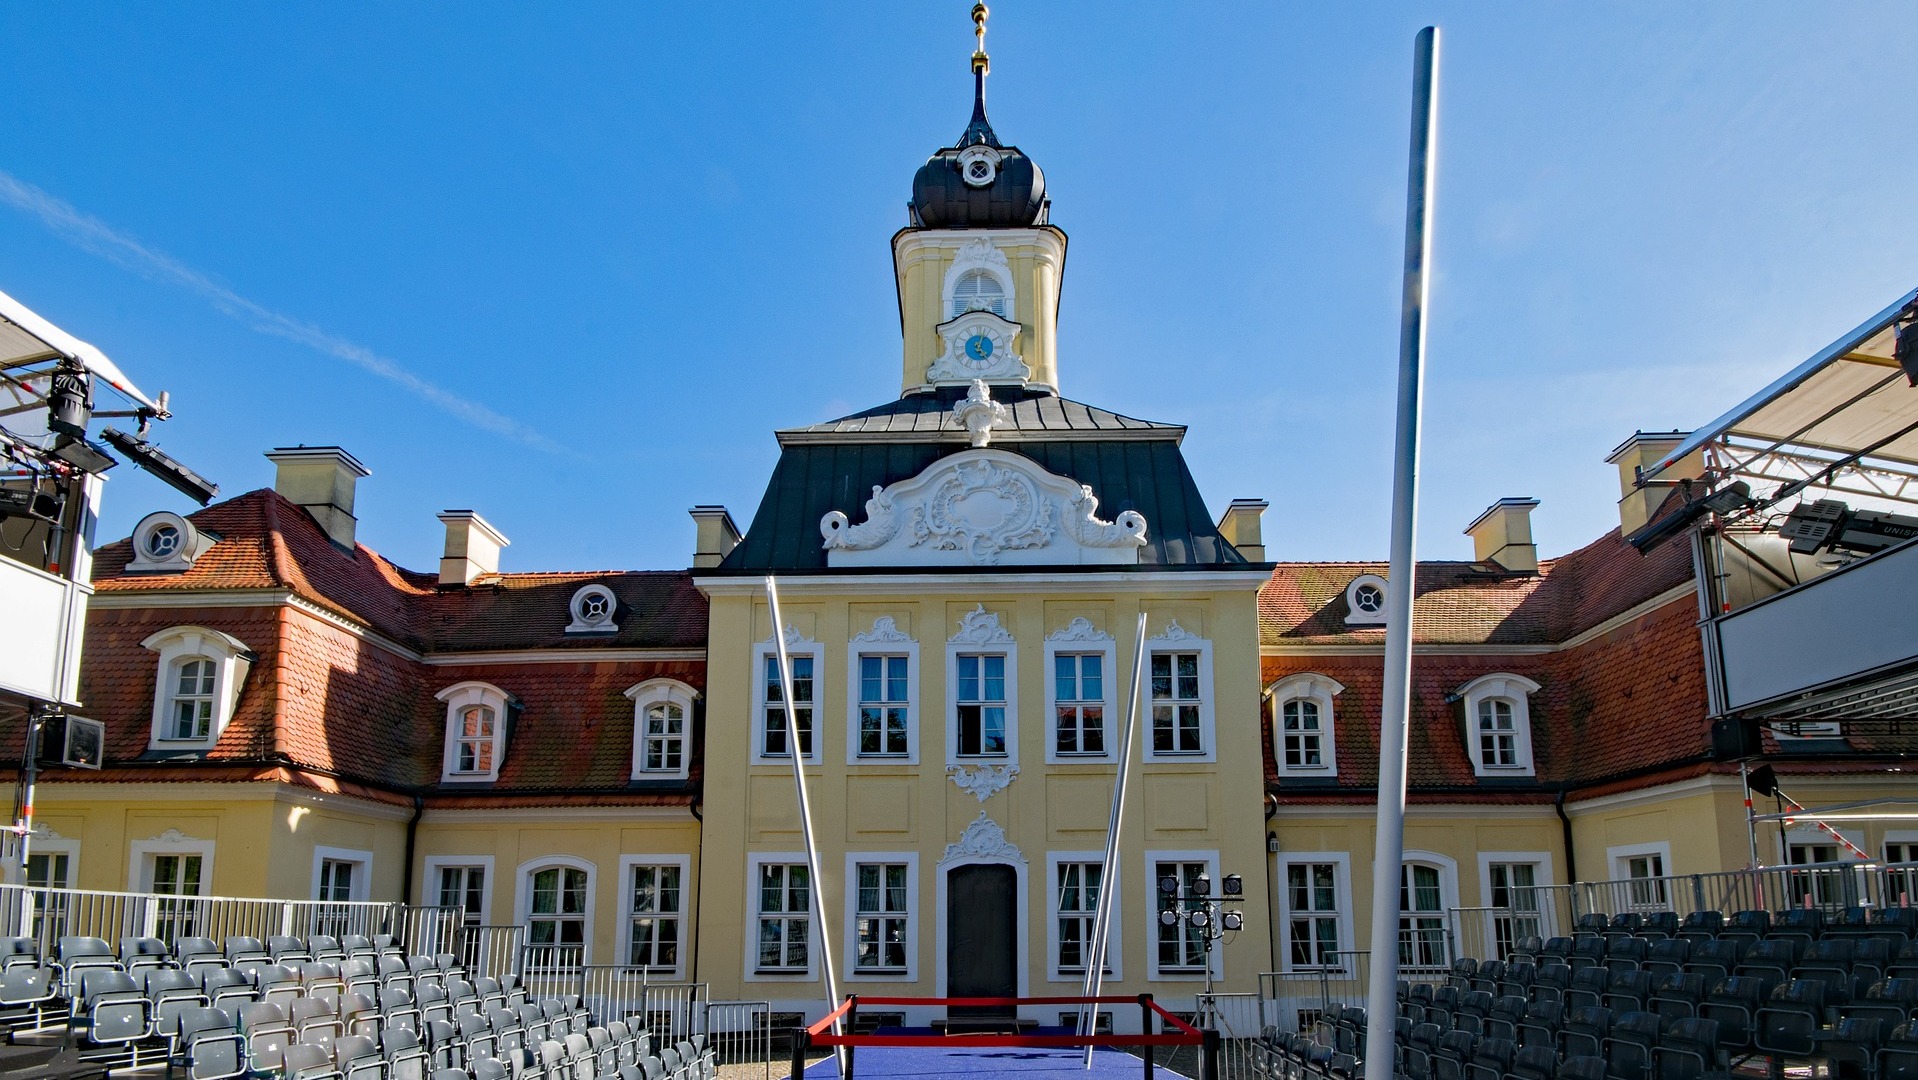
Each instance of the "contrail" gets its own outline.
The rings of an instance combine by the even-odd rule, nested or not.
[[[440,409],[476,427],[550,453],[567,453],[567,449],[529,426],[433,384],[370,349],[249,300],[202,273],[148,247],[49,193],[0,169],[0,200],[37,218],[49,229],[85,250],[149,278],[171,282],[202,296],[220,311],[256,331],[288,340],[354,365],[397,384]]]

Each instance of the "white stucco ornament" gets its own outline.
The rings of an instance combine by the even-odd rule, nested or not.
[[[1011,765],[948,766],[947,771],[949,777],[961,791],[971,794],[981,803],[1008,786],[1019,774],[1019,766]]]
[[[1011,411],[1003,404],[992,400],[989,385],[982,379],[974,379],[966,398],[954,406],[953,415],[956,423],[966,429],[971,445],[975,447],[985,447],[990,443],[992,428],[1011,423]]]
[[[1124,511],[1110,522],[1097,518],[1098,501],[1089,487],[1048,471],[1027,457],[989,448],[974,448],[941,458],[914,477],[879,489],[866,503],[866,520],[856,525],[837,509],[822,516],[820,527],[830,566],[1051,565],[1134,565],[1147,539],[1147,521],[1136,511]]]
[[[961,860],[1014,862],[1025,863],[1025,858],[1019,848],[1008,840],[1002,827],[982,812],[978,818],[968,825],[957,841],[946,846],[941,865]]]
[[[1033,371],[1013,349],[1023,326],[991,311],[979,309],[967,311],[936,327],[942,343],[942,352],[927,369],[928,381],[936,385],[968,383],[975,379],[1022,383],[1030,380]]]

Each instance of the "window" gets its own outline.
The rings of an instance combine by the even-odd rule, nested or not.
[[[1384,626],[1387,618],[1385,610],[1388,584],[1385,578],[1376,574],[1362,574],[1355,577],[1348,585],[1345,593],[1348,610],[1345,620],[1347,626]]]
[[[1402,969],[1443,969],[1448,966],[1444,933],[1445,898],[1441,870],[1438,866],[1424,863],[1407,863],[1402,866],[1400,891],[1399,964]]]
[[[593,898],[592,894],[593,864],[573,858],[550,858],[522,866],[518,908],[526,933],[529,965],[544,968],[576,967],[587,962],[587,934],[592,922]]]
[[[1274,757],[1281,774],[1308,777],[1329,777],[1336,773],[1334,729],[1334,698],[1345,690],[1341,684],[1325,676],[1313,673],[1303,673],[1282,679],[1273,685],[1271,694],[1274,705]]]
[[[1517,941],[1526,936],[1545,937],[1540,905],[1538,864],[1530,862],[1490,862],[1487,867],[1489,887],[1487,899],[1491,912],[1495,958],[1502,960],[1509,959]]]
[[[158,894],[153,908],[154,924],[153,935],[169,943],[180,937],[206,934],[205,917],[201,902],[191,899],[209,893],[213,869],[214,843],[185,836],[177,829],[169,828],[151,839],[129,843],[129,891]]]
[[[1538,684],[1521,676],[1510,674],[1494,674],[1478,678],[1459,689],[1456,699],[1464,702],[1467,744],[1478,776],[1531,775],[1534,767],[1530,734],[1529,695],[1541,689]]]
[[[960,631],[948,640],[948,683],[952,687],[948,763],[958,763],[987,758],[1009,761],[1016,759],[1015,682],[1016,661],[1012,635],[1000,625],[999,616],[980,605],[960,618]]]
[[[957,658],[956,702],[958,715],[958,754],[965,757],[984,756],[1004,756],[1007,748],[1006,713],[1006,656],[990,654],[960,654]]]
[[[682,778],[688,774],[689,741],[694,705],[698,692],[688,685],[673,679],[653,679],[636,685],[623,692],[635,705],[633,779]]]
[[[314,852],[313,886],[315,899],[324,903],[316,907],[313,932],[336,937],[348,933],[370,933],[377,929],[366,926],[367,915],[363,910],[348,906],[348,902],[367,900],[370,890],[370,872],[372,857],[371,852],[316,845]]]
[[[1624,881],[1623,907],[1641,912],[1670,910],[1670,896],[1667,878],[1670,864],[1669,844],[1665,842],[1607,848],[1607,855],[1614,878]]]
[[[448,705],[447,730],[442,781],[496,781],[505,749],[508,715],[512,702],[503,690],[484,682],[465,682],[439,692],[435,697]]]
[[[1055,970],[1061,973],[1083,973],[1091,958],[1097,908],[1103,880],[1103,863],[1070,862],[1056,864],[1056,926]]]
[[[917,739],[913,708],[918,662],[918,643],[899,629],[892,616],[878,616],[871,630],[855,635],[850,643],[848,753],[849,761],[888,760],[904,763],[917,763]]]
[[[1789,899],[1792,906],[1803,907],[1808,903],[1828,910],[1858,904],[1863,898],[1864,883],[1859,869],[1865,861],[1854,854],[1853,847],[1862,849],[1863,836],[1853,832],[1840,839],[1820,828],[1800,826],[1787,833],[1787,863],[1796,868],[1788,874]]]
[[[1286,865],[1287,945],[1290,969],[1341,968],[1340,947],[1338,865],[1332,862],[1293,862]]]
[[[492,876],[492,858],[488,856],[429,856],[424,861],[421,892],[422,901],[430,909],[423,914],[422,939],[435,943],[432,952],[457,952],[470,970],[481,961],[481,935],[465,931],[489,924],[490,906],[487,888]]]
[[[758,646],[758,676],[755,686],[757,714],[760,718],[760,729],[756,745],[756,759],[789,759],[786,706],[781,684],[779,652],[770,641]],[[793,708],[802,756],[809,761],[818,761],[818,749],[815,739],[816,680],[821,667],[822,654],[818,643],[806,640],[789,626],[786,632],[787,652],[791,666]]]
[[[57,850],[36,834],[31,840],[26,866],[25,883],[31,889],[64,890],[73,888],[72,873],[76,855],[74,850]],[[69,933],[69,896],[63,892],[51,891],[34,895],[33,918],[29,932],[37,941],[52,943]]]
[[[855,865],[854,971],[860,973],[904,973],[907,967],[908,939],[907,935],[909,867],[903,862],[862,862]]]
[[[463,909],[463,925],[469,927],[484,926],[486,868],[480,865],[443,865],[438,868],[436,902],[442,907]]]
[[[1005,290],[995,275],[983,269],[973,269],[962,274],[952,288],[949,317],[956,317],[968,311],[979,310],[989,311],[1006,318],[1007,310]]]
[[[1203,876],[1218,880],[1211,874],[1209,860],[1181,859],[1161,859],[1152,863],[1149,881],[1155,899],[1152,924],[1155,947],[1156,971],[1161,974],[1204,972],[1207,956],[1204,932],[1182,917],[1169,927],[1159,920],[1159,882],[1166,877],[1178,879],[1182,893],[1201,894],[1198,879]]]
[[[1212,714],[1209,696],[1211,672],[1209,643],[1184,630],[1176,621],[1171,622],[1163,636],[1149,640],[1148,677],[1150,700],[1150,733],[1148,759],[1178,757],[1212,761]]]
[[[252,657],[244,643],[224,633],[200,627],[185,626],[167,629],[147,638],[142,644],[159,654],[150,748],[164,750],[209,749],[216,743],[235,709]]]
[[[756,944],[755,971],[768,974],[810,974],[810,876],[805,862],[768,862],[757,863],[755,918],[758,926],[752,939]]]
[[[1051,763],[1110,758],[1115,749],[1107,718],[1114,715],[1113,674],[1116,660],[1114,639],[1082,616],[1046,637],[1047,709],[1052,725],[1046,756]]]
[[[1918,904],[1918,841],[1905,840],[1901,841],[1888,841],[1885,845],[1886,876],[1883,893],[1883,906],[1904,906]]]
[[[681,972],[681,949],[684,938],[685,882],[689,863],[682,859],[648,861],[642,858],[623,860],[623,877],[627,888],[626,903],[627,925],[626,964],[644,969],[647,973],[677,977]]]
[[[569,602],[571,621],[565,629],[567,634],[615,634],[619,628],[616,620],[618,601],[610,589],[600,584],[589,584],[578,589]]]

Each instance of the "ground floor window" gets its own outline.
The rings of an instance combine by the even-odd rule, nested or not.
[[[1402,866],[1400,891],[1399,962],[1401,968],[1444,969],[1447,964],[1444,930],[1444,899],[1441,873],[1438,867],[1423,863],[1408,863]]]
[[[34,889],[61,890],[72,888],[72,855],[67,852],[34,852],[29,851],[26,868],[26,885]],[[36,894],[31,934],[39,941],[51,944],[68,933],[68,895],[58,892]]]
[[[1496,957],[1502,960],[1509,959],[1517,940],[1530,936],[1544,937],[1540,905],[1538,864],[1527,862],[1494,862],[1487,865],[1490,886],[1489,905],[1492,909],[1492,924]]]
[[[1342,905],[1339,897],[1337,863],[1327,862],[1294,862],[1286,866],[1285,880],[1287,917],[1286,928],[1288,957],[1292,969],[1340,967],[1339,915]]]
[[[162,897],[156,903],[156,936],[169,943],[182,936],[195,936],[201,933],[199,925],[199,905],[183,898],[201,896],[204,857],[196,853],[163,853],[151,855],[150,891]]]
[[[907,969],[908,867],[905,863],[860,863],[856,865],[855,928],[855,967],[857,971],[874,973],[903,972]]]
[[[1918,901],[1918,841],[1886,842],[1885,849],[1885,861],[1887,865],[1884,901],[1885,906],[1908,905]]]
[[[1188,971],[1204,971],[1206,960],[1204,930],[1182,917],[1168,925],[1160,919],[1155,905],[1153,921],[1158,967],[1161,972]],[[1159,861],[1154,864],[1153,886],[1156,891],[1165,878],[1177,880],[1181,894],[1203,895],[1208,891],[1201,887],[1199,878],[1208,877],[1208,863],[1201,861]]]
[[[1090,862],[1063,862],[1056,865],[1057,951],[1054,968],[1062,973],[1083,973],[1091,958],[1097,906],[1103,886],[1103,864]]]
[[[810,912],[810,875],[805,863],[763,863],[758,868],[756,906],[757,971],[774,973],[805,972],[809,966]]]
[[[534,962],[540,966],[576,965],[582,962],[586,932],[589,874],[585,869],[567,866],[538,868],[530,873],[527,927],[527,943],[536,949]]]
[[[630,867],[630,891],[628,911],[628,963],[651,972],[674,972],[678,969],[683,915],[682,867],[673,864],[657,865],[640,864]]]

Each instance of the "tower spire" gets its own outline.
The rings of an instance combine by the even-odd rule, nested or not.
[[[975,98],[972,116],[968,126],[958,145],[962,147],[983,144],[996,147],[1000,145],[987,120],[985,100],[985,81],[991,63],[985,48],[986,25],[990,10],[984,2],[978,2],[971,8],[971,17],[975,28],[976,46],[971,58],[971,66],[975,80]]]

